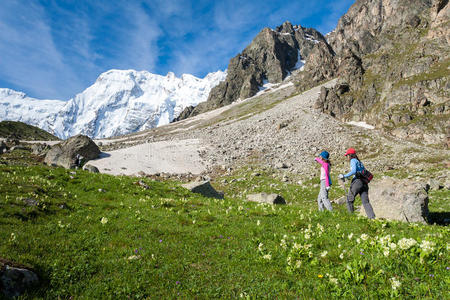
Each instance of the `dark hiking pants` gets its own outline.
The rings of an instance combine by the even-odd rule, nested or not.
[[[370,220],[371,219],[375,218],[375,213],[374,215],[373,209],[369,201],[368,194],[368,185],[363,182],[362,180],[358,179],[354,179],[351,184],[350,187],[347,197],[347,208],[350,213],[354,213],[354,202],[355,198],[358,194],[361,196],[361,200],[367,216]]]

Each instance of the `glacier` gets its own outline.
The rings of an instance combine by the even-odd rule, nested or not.
[[[167,124],[176,117],[188,106],[194,106],[207,100],[210,90],[226,78],[226,71],[218,71],[207,75],[202,79],[189,74],[184,74],[180,77],[176,77],[174,73],[170,72],[165,76],[154,74],[147,71],[125,70],[109,70],[98,77],[95,83],[73,98],[67,101],[61,100],[40,100],[29,97],[24,93],[5,88],[0,88],[0,120],[20,121],[43,129],[63,139],[79,134],[84,134],[92,138],[106,138],[135,132],[156,127]]]

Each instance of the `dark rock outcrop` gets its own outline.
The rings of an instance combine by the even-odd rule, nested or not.
[[[2,141],[0,143],[0,154],[2,154],[8,151],[8,148],[6,144]]]
[[[31,289],[39,284],[39,279],[35,272],[28,267],[18,264],[2,258],[0,258],[0,290],[4,297],[10,298],[17,297],[21,295],[27,290]]]
[[[330,80],[336,76],[338,65],[338,61],[336,60],[334,51],[331,48],[326,42],[320,42],[315,45],[307,59],[305,65],[304,70],[295,75],[294,79],[296,86],[299,91],[303,91],[309,89],[318,84],[324,81]]]
[[[358,0],[339,21],[337,28],[327,38],[336,53],[338,83],[345,84],[351,88],[343,93],[341,87],[324,90],[315,107],[342,120],[364,120],[397,137],[415,140],[430,144],[440,144],[447,148],[450,140],[450,127],[447,122],[450,117],[450,70],[450,55],[449,46],[450,26],[448,22],[450,15],[449,1],[437,0],[390,0],[386,1],[378,0],[369,1]]]
[[[55,145],[49,150],[44,159],[44,162],[49,165],[57,166],[61,166],[65,168],[73,168],[79,166],[80,164],[79,160],[81,159],[85,162],[97,158],[100,153],[98,146],[88,137],[83,135],[79,135],[72,137],[61,143]]]
[[[200,194],[206,197],[212,198],[223,199],[224,197],[223,193],[220,193],[215,190],[211,185],[209,181],[195,181],[197,182],[192,182],[184,184],[181,186],[183,187],[191,191],[191,192]]]
[[[314,52],[318,52],[316,44],[322,44],[328,46],[324,37],[319,32],[312,28],[304,28],[300,26],[293,26],[290,22],[286,22],[274,30],[267,28],[263,29],[243,51],[230,60],[227,71],[227,79],[211,90],[208,100],[194,108],[187,108],[177,120],[191,116],[229,104],[239,99],[244,99],[255,95],[263,85],[265,81],[272,83],[278,83],[285,79],[288,74],[295,69],[299,60],[306,60]]]

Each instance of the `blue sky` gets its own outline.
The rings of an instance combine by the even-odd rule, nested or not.
[[[35,98],[68,100],[92,84],[100,74],[110,69],[127,69],[146,70],[153,73],[164,75],[171,70],[178,76],[185,72],[203,78],[207,73],[226,69],[230,58],[241,52],[264,26],[274,28],[287,20],[294,24],[315,28],[324,34],[334,29],[340,16],[353,4],[354,0],[316,1],[290,0],[268,1],[224,0],[220,1],[190,0],[52,0],[2,0],[0,7],[0,87],[22,91]]]

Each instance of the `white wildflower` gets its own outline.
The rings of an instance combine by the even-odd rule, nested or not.
[[[339,256],[341,260],[344,259],[344,253],[341,253]]]
[[[317,223],[317,228],[318,228],[320,232],[324,232],[324,227],[319,223]]]
[[[295,268],[297,268],[297,269],[301,267],[302,262],[299,260],[297,260],[295,264]]]
[[[260,220],[257,220],[257,226],[260,226]]]
[[[435,243],[431,241],[424,240],[420,245],[421,250],[425,253],[430,253],[434,251],[434,249]]]
[[[290,256],[288,256],[287,259],[287,263],[290,267],[292,262],[292,257]]]
[[[360,238],[357,238],[356,241],[359,245],[360,243]]]
[[[280,243],[280,247],[283,247],[281,248],[286,249],[287,248],[287,244],[285,240],[286,239],[282,239]]]
[[[390,243],[389,246],[393,251],[396,250],[397,246],[395,243]]]
[[[338,244],[338,248],[341,248],[341,244]]]
[[[352,233],[348,235],[348,239],[351,240],[353,236],[353,233]]]
[[[305,244],[304,247],[306,249],[308,249],[312,247],[312,244]]]
[[[271,260],[272,257],[271,254],[267,254],[263,256],[263,259],[270,260]]]
[[[16,240],[16,236],[15,233],[11,233],[10,238],[10,242],[14,242]]]
[[[404,238],[403,238],[398,241],[398,247],[404,250],[406,250],[416,245],[417,243],[417,241],[411,238],[410,239]]]
[[[239,211],[242,211],[243,209],[242,205],[241,207],[240,205],[238,208]]]
[[[326,257],[328,253],[328,251],[324,251],[319,255],[322,257]]]
[[[104,225],[108,222],[108,218],[104,217],[103,216],[100,222]]]
[[[360,238],[364,241],[368,240],[369,236],[366,234],[362,234]]]
[[[133,256],[129,256],[128,259],[129,260],[136,260],[141,258],[141,256],[131,255]]]
[[[336,229],[338,229],[339,231],[340,227],[340,224],[338,224],[340,223],[336,224]]]
[[[391,278],[392,285],[392,289],[395,290],[401,286],[401,282],[399,281],[394,277]]]
[[[293,246],[294,250],[295,248],[296,250],[301,248],[301,244],[298,243],[294,243]]]
[[[383,253],[384,256],[387,257],[388,257],[390,253],[389,248],[384,248]]]
[[[310,235],[306,233],[305,234],[304,236],[307,241],[310,237]]]
[[[338,283],[338,279],[336,278],[330,277],[330,282],[337,285]]]
[[[261,253],[263,250],[263,245],[264,247],[263,243],[259,243],[258,248],[258,249]]]

